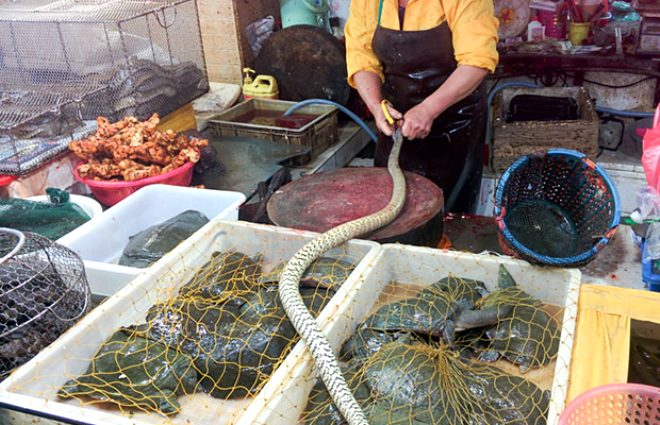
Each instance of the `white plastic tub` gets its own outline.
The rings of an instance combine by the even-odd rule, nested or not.
[[[489,290],[495,289],[499,264],[504,264],[522,289],[546,303],[564,308],[560,348],[554,370],[540,371],[536,378],[551,382],[552,392],[548,420],[548,425],[556,425],[565,403],[574,332],[575,332],[580,280],[580,271],[572,269],[554,269],[534,267],[525,262],[504,257],[487,256],[400,245],[385,245],[362,281],[355,282],[356,286],[350,289],[350,301],[345,303],[324,329],[337,353],[345,340],[354,333],[356,328],[371,312],[382,290],[393,281],[401,285],[428,285],[450,274],[483,281]],[[294,425],[299,423],[299,418],[307,403],[309,393],[316,382],[316,375],[313,370],[311,355],[305,350],[298,354],[301,358],[293,369],[279,369],[255,399],[250,408],[239,420],[238,425]]]
[[[55,393],[66,381],[84,372],[101,343],[120,327],[143,322],[148,309],[156,303],[165,301],[181,286],[188,282],[193,273],[208,261],[214,251],[237,250],[249,255],[263,254],[265,269],[288,259],[300,248],[314,237],[313,233],[242,222],[214,221],[189,238],[151,267],[85,317],[50,346],[0,384],[0,405],[7,404],[19,409],[27,409],[55,419],[64,418],[88,424],[137,425],[169,424],[178,425],[221,425],[234,422],[238,416],[249,409],[252,399],[225,401],[213,398],[205,394],[179,397],[182,412],[170,419],[160,414],[124,413],[112,406],[86,405],[77,400],[62,401],[56,398]],[[354,240],[337,249],[353,263],[360,263],[318,317],[322,323],[328,322],[346,304],[348,296],[381,248],[374,242]],[[297,363],[297,357],[289,356],[279,367],[289,369]],[[299,344],[291,352],[296,353],[304,352],[304,347]],[[3,423],[1,425],[24,425],[19,422]]]
[[[83,225],[61,238],[57,242],[71,249],[80,255],[84,261],[88,279],[92,292],[97,295],[107,296],[111,295],[145,269],[121,266],[117,263],[131,236],[153,225],[169,219],[187,210],[193,209],[202,213],[212,220],[238,220],[238,208],[245,200],[245,195],[237,192],[190,188],[167,185],[151,185],[141,189],[102,213],[98,218]]]

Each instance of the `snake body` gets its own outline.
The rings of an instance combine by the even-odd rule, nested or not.
[[[279,294],[284,308],[293,325],[310,351],[320,375],[335,403],[349,425],[368,425],[366,418],[347,384],[331,347],[320,327],[305,305],[299,291],[299,282],[306,269],[326,251],[338,246],[351,239],[382,227],[394,220],[403,207],[406,196],[405,179],[397,161],[402,143],[402,138],[399,132],[388,158],[388,170],[393,182],[392,196],[387,206],[375,213],[340,225],[331,229],[304,245],[287,263],[280,277]]]

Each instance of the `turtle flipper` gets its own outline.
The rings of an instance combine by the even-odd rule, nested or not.
[[[516,282],[504,265],[500,264],[498,271],[498,288],[506,288],[513,287],[517,286]]]
[[[460,331],[498,324],[499,310],[496,306],[481,310],[465,310],[461,312],[455,321],[455,327],[456,331]]]
[[[444,326],[441,332],[441,334],[446,343],[451,344],[453,342],[456,330],[455,322],[452,320],[447,320],[444,324]]]

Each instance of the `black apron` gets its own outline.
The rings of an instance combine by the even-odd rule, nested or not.
[[[471,95],[446,110],[434,121],[430,134],[424,139],[405,142],[402,147],[399,160],[401,168],[425,176],[443,189],[446,211],[470,213],[474,211],[481,181],[486,120],[486,96],[485,83],[482,83]],[[378,23],[371,46],[383,67],[385,79],[382,89],[384,98],[390,101],[396,109],[403,113],[420,103],[437,89],[457,67],[452,42],[452,34],[446,21],[433,29],[417,31],[401,31],[380,27],[380,12]],[[381,134],[376,147],[375,166],[385,166],[392,146],[391,138]],[[448,204],[449,198],[454,198],[453,206]],[[379,3],[381,11],[383,1]]]

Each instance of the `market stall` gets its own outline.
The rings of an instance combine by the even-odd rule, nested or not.
[[[227,424],[420,425],[489,424],[534,425],[660,423],[660,320],[655,312],[660,288],[660,46],[660,3],[652,0],[478,0],[473,2],[412,0],[206,1],[185,0],[132,1],[20,0],[0,3],[0,419],[1,425],[185,425]]]

